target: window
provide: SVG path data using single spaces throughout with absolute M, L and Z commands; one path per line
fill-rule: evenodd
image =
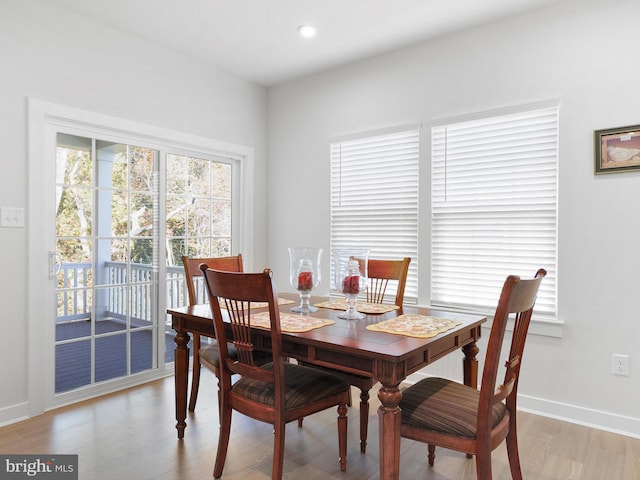
M 370 249 L 370 257 L 384 259 L 412 258 L 405 293 L 405 301 L 417 301 L 418 216 L 419 129 L 415 128 L 389 132 L 331 143 L 331 249 L 361 247 Z M 395 295 L 395 291 L 388 291 L 387 295 Z
M 490 311 L 494 308 L 506 275 L 514 274 L 531 278 L 539 267 L 545 268 L 548 273 L 540 289 L 536 306 L 536 315 L 556 317 L 556 268 L 558 125 L 558 107 L 546 105 L 517 112 L 435 126 L 432 130 L 432 237 L 431 300 L 433 305 Z

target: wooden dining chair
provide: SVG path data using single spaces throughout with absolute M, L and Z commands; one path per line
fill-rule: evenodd
M 187 256 L 182 257 L 188 295 L 189 305 L 208 302 L 205 285 L 199 265 L 204 263 L 209 267 L 224 271 L 243 272 L 242 254 L 233 256 L 206 258 L 191 258 Z M 192 380 L 188 410 L 194 412 L 198 394 L 201 368 L 202 364 L 213 372 L 219 380 L 218 349 L 215 339 L 202 347 L 200 335 L 193 333 L 193 357 Z
M 396 293 L 395 298 L 395 305 L 399 307 L 403 305 L 406 282 L 411 258 L 407 257 L 399 260 L 368 259 L 368 275 L 367 302 L 380 304 L 384 303 L 386 291 L 391 280 L 392 287 L 395 282 Z M 356 386 L 360 391 L 360 452 L 365 454 L 368 434 L 369 400 L 371 390 L 375 382 L 372 377 L 367 377 L 347 372 L 335 371 L 336 374 L 349 381 L 351 385 Z M 301 426 L 302 420 L 298 424 Z
M 510 276 L 505 280 L 495 313 L 488 343 L 480 390 L 454 381 L 435 377 L 426 378 L 403 390 L 400 404 L 401 414 L 401 436 L 428 444 L 428 463 L 433 467 L 436 445 L 476 456 L 477 480 L 492 480 L 491 452 L 506 439 L 506 443 L 511 473 L 513 480 L 522 480 L 518 451 L 516 421 L 516 405 L 519 376 L 526 337 L 539 286 L 547 271 L 540 268 L 533 279 L 523 280 L 516 276 Z M 508 320 L 511 314 L 515 317 L 509 355 L 505 365 L 504 382 L 496 388 L 499 371 L 499 361 Z
M 350 386 L 348 382 L 332 374 L 308 367 L 286 362 L 283 353 L 278 300 L 272 273 L 268 268 L 261 273 L 241 273 L 225 272 L 209 269 L 201 265 L 207 287 L 218 345 L 221 388 L 221 420 L 217 453 L 214 469 L 214 479 L 222 475 L 228 448 L 233 410 L 255 419 L 272 424 L 274 428 L 274 453 L 272 471 L 272 480 L 280 480 L 283 473 L 285 434 L 285 424 L 337 405 L 338 419 L 338 443 L 340 470 L 346 471 L 347 409 Z M 255 343 L 251 327 L 253 312 L 250 307 L 252 302 L 267 302 L 270 322 L 270 346 L 272 362 L 259 366 L 254 361 Z M 227 343 L 231 341 L 237 352 L 237 357 L 231 357 Z M 235 373 L 242 377 L 232 384 L 231 377 Z M 225 324 L 229 324 L 229 333 L 225 328 Z
M 395 303 L 398 307 L 402 307 L 404 300 L 404 296 L 409 266 L 411 258 L 407 257 L 400 260 L 392 260 L 368 259 L 368 276 L 369 284 L 367 290 L 367 302 L 381 304 L 385 302 L 385 295 L 390 281 L 395 284 L 396 290 Z

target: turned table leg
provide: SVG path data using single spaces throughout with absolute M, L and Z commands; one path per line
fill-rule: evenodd
M 479 349 L 474 341 L 464 346 L 462 350 L 465 356 L 463 363 L 463 378 L 464 384 L 477 389 L 478 369 L 478 362 L 476 357 L 479 352 Z M 472 458 L 472 454 L 466 454 L 467 458 Z
M 368 432 L 369 401 L 369 391 L 365 389 L 361 390 L 360 399 L 360 445 L 361 453 L 366 453 L 366 448 Z
M 187 397 L 187 385 L 189 358 L 189 350 L 187 346 L 189 341 L 189 336 L 185 331 L 178 330 L 174 339 L 176 346 L 174 353 L 175 400 L 176 412 L 176 428 L 178 431 L 178 438 L 181 439 L 184 437 L 184 431 L 186 427 Z
M 381 403 L 378 409 L 379 423 L 380 472 L 380 480 L 399 480 L 400 453 L 400 442 L 401 412 L 398 405 L 403 396 L 398 387 L 399 383 L 393 384 L 388 384 L 384 382 L 378 393 L 378 397 Z
M 477 389 L 478 369 L 478 362 L 476 357 L 479 352 L 479 349 L 474 341 L 464 346 L 462 350 L 465 356 L 463 360 L 463 378 L 464 384 Z

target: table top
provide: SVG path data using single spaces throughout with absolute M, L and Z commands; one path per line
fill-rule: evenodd
M 338 310 L 323 308 L 306 316 L 333 320 L 336 323 L 305 332 L 282 332 L 284 342 L 291 341 L 300 344 L 323 346 L 331 345 L 336 346 L 343 352 L 398 361 L 413 354 L 417 351 L 426 350 L 437 346 L 445 337 L 450 338 L 479 326 L 487 320 L 485 316 L 458 313 L 442 310 L 404 305 L 402 309 L 380 314 L 370 314 L 360 320 L 352 320 L 342 319 L 337 316 Z M 431 338 L 418 338 L 381 332 L 370 331 L 366 327 L 404 314 L 416 314 L 456 320 L 462 324 Z M 213 334 L 213 325 L 210 306 L 206 304 L 167 309 L 167 313 L 174 315 L 174 328 L 176 328 L 176 317 L 189 320 L 190 325 L 180 325 L 187 331 L 195 330 L 199 333 Z M 278 297 L 297 300 L 299 295 L 290 293 L 281 293 Z M 327 297 L 311 297 L 311 305 L 328 300 Z M 298 304 L 280 305 L 280 312 L 290 312 L 290 308 Z

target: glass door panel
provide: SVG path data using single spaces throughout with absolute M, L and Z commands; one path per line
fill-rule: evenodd
M 106 381 L 121 378 L 142 371 L 157 367 L 158 304 L 157 300 L 158 226 L 157 215 L 159 199 L 157 188 L 158 152 L 152 149 L 119 143 L 59 133 L 57 137 L 56 160 L 56 222 L 57 252 L 61 259 L 61 267 L 57 283 L 56 350 L 56 394 Z
M 167 158 L 166 195 L 166 210 L 167 286 L 168 306 L 188 305 L 188 299 L 186 294 L 181 257 L 184 255 L 201 258 L 231 255 L 235 253 L 232 249 L 232 186 L 234 161 L 217 157 L 204 159 L 185 155 L 169 154 Z M 204 295 L 199 295 L 199 302 L 206 302 Z

